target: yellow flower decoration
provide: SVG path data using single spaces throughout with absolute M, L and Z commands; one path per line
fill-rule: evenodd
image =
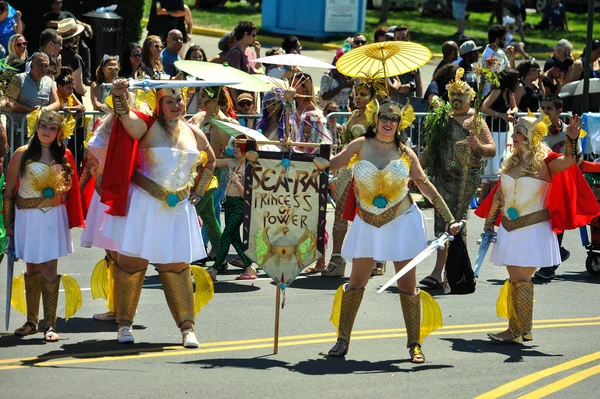
M 376 100 L 378 99 L 374 99 L 368 103 L 366 107 L 365 114 L 367 120 L 367 124 L 371 126 L 375 126 L 376 122 L 376 120 L 379 108 L 379 102 Z

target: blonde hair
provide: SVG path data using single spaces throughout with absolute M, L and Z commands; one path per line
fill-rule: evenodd
M 536 146 L 534 146 L 526 140 L 519 148 L 513 149 L 512 153 L 505 159 L 499 173 L 506 173 L 521 163 L 522 165 L 519 176 L 520 177 L 528 176 L 533 177 L 538 176 L 542 171 L 544 160 L 551 149 L 546 144 L 541 143 Z
M 142 47 L 142 62 L 148 67 L 152 69 L 152 65 L 154 64 L 157 66 L 158 70 L 163 71 L 163 67 L 160 59 L 160 55 L 157 59 L 151 59 L 150 47 L 151 43 L 155 41 L 159 42 L 162 46 L 162 40 L 160 36 L 154 35 L 148 35 L 144 41 Z
M 8 54 L 13 57 L 19 59 L 19 58 L 23 60 L 27 59 L 28 55 L 27 56 L 27 51 L 26 47 L 24 52 L 23 57 L 20 58 L 16 52 L 15 47 L 15 41 L 21 38 L 25 39 L 24 35 L 20 34 L 15 34 L 10 37 L 10 38 L 8 42 Z

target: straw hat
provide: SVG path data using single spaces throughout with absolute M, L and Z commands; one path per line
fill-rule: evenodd
M 58 22 L 57 30 L 63 39 L 69 39 L 78 35 L 84 30 L 84 26 L 77 23 L 74 18 L 67 18 Z

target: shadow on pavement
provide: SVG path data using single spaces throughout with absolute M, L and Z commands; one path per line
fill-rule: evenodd
M 337 290 L 340 285 L 346 283 L 348 278 L 340 277 L 321 277 L 319 274 L 314 276 L 305 278 L 297 279 L 290 285 L 290 288 L 297 289 L 320 290 Z
M 417 365 L 411 366 L 408 360 L 389 360 L 376 362 L 353 360 L 347 360 L 343 358 L 332 358 L 326 357 L 318 359 L 305 360 L 293 365 L 284 361 L 269 359 L 262 357 L 245 359 L 235 358 L 197 360 L 173 364 L 190 365 L 197 365 L 207 369 L 232 368 L 242 368 L 260 370 L 265 370 L 279 368 L 307 375 L 333 375 L 353 373 L 362 374 L 394 373 L 401 372 L 411 372 L 449 368 L 454 367 L 450 365 Z M 408 363 L 408 367 L 398 367 L 402 363 Z
M 562 272 L 558 268 L 557 273 L 555 280 L 562 280 L 572 282 L 578 282 L 594 284 L 600 284 L 600 276 L 594 276 L 590 275 L 587 271 L 566 271 Z
M 440 338 L 452 343 L 452 350 L 461 352 L 476 353 L 496 353 L 507 356 L 505 363 L 512 363 L 521 362 L 526 357 L 562 357 L 562 354 L 549 354 L 541 352 L 535 349 L 537 346 L 532 346 L 512 344 L 505 344 L 494 342 L 490 340 L 480 340 L 482 339 L 467 340 L 459 338 Z
M 253 284 L 239 283 L 231 281 L 220 280 L 219 277 L 214 285 L 214 293 L 242 293 L 260 290 L 260 287 Z M 162 290 L 162 284 L 158 275 L 146 276 L 144 282 L 144 286 L 143 290 Z M 229 274 L 235 274 L 233 273 L 226 272 L 218 275 L 222 277 Z M 234 273 L 237 275 L 238 273 Z
M 150 352 L 161 352 L 168 348 L 167 351 L 172 350 L 173 347 L 181 347 L 174 343 L 137 343 L 133 346 L 129 346 L 117 343 L 116 339 L 108 340 L 89 340 L 70 344 L 60 340 L 57 344 L 48 343 L 49 348 L 54 347 L 56 349 L 29 359 L 23 360 L 19 365 L 26 366 L 34 366 L 42 364 L 46 362 L 57 361 L 73 358 L 78 359 L 97 359 L 109 356 L 113 357 L 126 356 L 133 356 Z

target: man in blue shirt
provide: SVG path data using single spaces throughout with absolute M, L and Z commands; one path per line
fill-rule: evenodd
M 179 56 L 179 52 L 183 45 L 183 36 L 181 31 L 174 29 L 169 32 L 167 38 L 167 46 L 162 50 L 161 55 L 161 60 L 165 73 L 171 76 L 176 75 L 178 71 L 174 64 L 177 61 L 181 59 Z
M 544 10 L 542 20 L 537 26 L 536 24 L 536 29 L 543 29 L 562 30 L 569 31 L 568 24 L 567 15 L 567 11 L 565 6 L 560 3 L 560 0 L 551 0 L 550 4 L 548 4 Z

